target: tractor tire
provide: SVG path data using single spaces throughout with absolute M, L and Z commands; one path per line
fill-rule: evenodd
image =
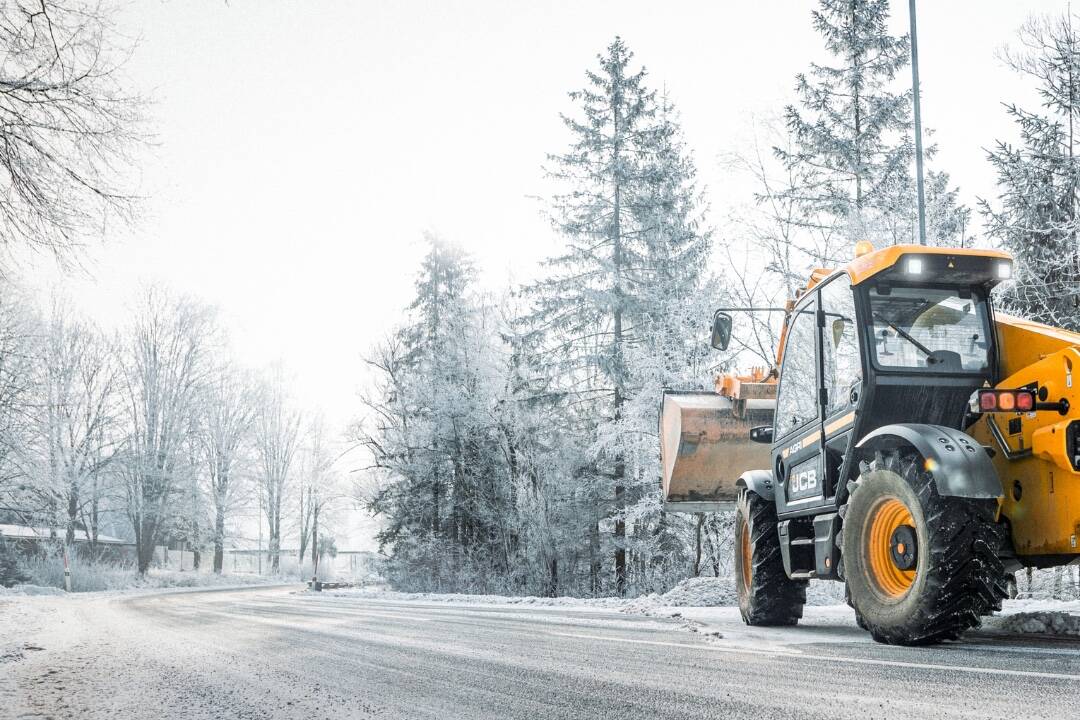
M 857 626 L 862 630 L 869 631 L 869 627 L 853 603 L 851 599 L 850 591 L 845 582 L 844 596 L 845 602 L 854 612 Z M 843 529 L 842 525 L 835 538 L 835 544 L 842 554 L 837 563 L 837 572 L 840 579 L 844 580 L 845 576 L 844 561 L 842 556 L 843 542 Z
M 859 478 L 849 484 L 849 497 L 843 513 L 843 557 L 847 595 L 861 626 L 865 626 L 877 642 L 905 645 L 925 645 L 958 638 L 964 631 L 979 626 L 982 616 L 999 609 L 1006 592 L 1003 563 L 997 555 L 1005 540 L 1003 529 L 995 521 L 997 501 L 940 496 L 921 458 L 915 451 L 878 453 L 872 462 L 862 464 Z
M 743 488 L 738 495 L 735 525 L 736 553 L 736 586 L 741 616 L 745 623 L 752 626 L 794 626 L 801 617 L 806 598 L 807 580 L 790 580 L 783 567 L 775 504 Z

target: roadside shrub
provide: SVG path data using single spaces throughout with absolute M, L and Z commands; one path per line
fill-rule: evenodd
M 95 563 L 72 554 L 70 561 L 72 588 L 73 592 L 82 592 L 116 590 L 134 586 L 138 583 L 138 575 L 134 565 L 127 563 Z M 39 556 L 27 560 L 23 565 L 27 583 L 64 589 L 64 567 L 62 554 L 50 554 L 43 557 Z
M 146 577 L 140 577 L 134 563 L 120 562 L 93 562 L 73 555 L 70 560 L 73 592 L 117 591 L 132 588 L 177 588 L 255 584 L 270 582 L 280 582 L 286 578 L 280 576 L 226 575 L 217 576 L 204 567 L 199 571 L 190 570 L 184 571 L 152 568 Z M 64 589 L 63 557 L 59 554 L 51 554 L 44 557 L 37 557 L 27 560 L 21 567 L 23 574 L 21 582 Z
M 27 582 L 28 578 L 25 573 L 21 570 L 14 548 L 5 540 L 0 540 L 0 586 L 6 587 L 10 587 L 16 584 Z

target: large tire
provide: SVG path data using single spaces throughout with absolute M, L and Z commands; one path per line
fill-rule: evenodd
M 805 603 L 807 580 L 789 580 L 784 569 L 780 547 L 775 504 L 743 488 L 738 495 L 735 528 L 736 550 L 736 585 L 741 615 L 745 623 L 752 626 L 790 626 L 798 623 Z
M 849 484 L 849 499 L 843 510 L 842 552 L 848 597 L 860 621 L 878 642 L 907 645 L 924 645 L 957 638 L 965 631 L 978 626 L 982 616 L 999 609 L 1006 593 L 1003 564 L 997 555 L 1005 539 L 1002 529 L 995 521 L 997 501 L 940 496 L 919 454 L 909 451 L 878 453 L 872 462 L 862 464 L 859 479 Z

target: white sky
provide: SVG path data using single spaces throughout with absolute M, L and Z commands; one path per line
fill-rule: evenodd
M 620 0 L 609 2 L 456 2 L 308 0 L 134 0 L 124 11 L 122 27 L 142 40 L 127 70 L 136 86 L 152 97 L 157 143 L 145 166 L 146 213 L 131 237 L 113 238 L 89 254 L 93 278 L 69 281 L 86 310 L 108 324 L 124 320 L 123 304 L 138 283 L 156 279 L 220 305 L 240 359 L 255 365 L 279 359 L 296 374 L 296 395 L 342 425 L 359 410 L 354 393 L 365 377 L 360 356 L 396 323 L 411 294 L 424 229 L 434 229 L 473 252 L 488 287 L 498 290 L 534 275 L 536 262 L 559 247 L 532 196 L 546 192 L 540 165 L 567 142 L 558 112 L 571 109 L 565 93 L 582 85 L 585 71 L 615 35 L 620 33 L 650 71 L 653 87 L 666 86 L 679 110 L 717 221 L 727 206 L 748 201 L 753 189 L 728 175 L 717 159 L 749 137 L 751 116 L 777 114 L 791 97 L 794 76 L 823 51 L 810 23 L 811 1 L 665 2 Z M 1002 67 L 993 54 L 1031 12 L 1063 10 L 1066 1 L 922 1 L 918 13 L 924 116 L 941 150 L 934 166 L 950 171 L 967 204 L 993 193 L 993 176 L 984 154 L 995 138 L 1014 136 L 1000 101 L 1034 104 L 1030 86 Z M 907 2 L 893 2 L 895 33 L 907 30 Z

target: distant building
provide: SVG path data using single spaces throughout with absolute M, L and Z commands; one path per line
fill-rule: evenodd
M 28 555 L 43 553 L 49 549 L 49 545 L 63 539 L 66 533 L 65 528 L 57 528 L 8 524 L 0 524 L 0 540 L 10 542 L 21 552 Z M 135 559 L 135 543 L 106 534 L 98 534 L 97 539 L 98 556 L 110 559 Z M 74 538 L 76 550 L 81 554 L 90 552 L 91 539 L 85 529 L 76 528 Z

